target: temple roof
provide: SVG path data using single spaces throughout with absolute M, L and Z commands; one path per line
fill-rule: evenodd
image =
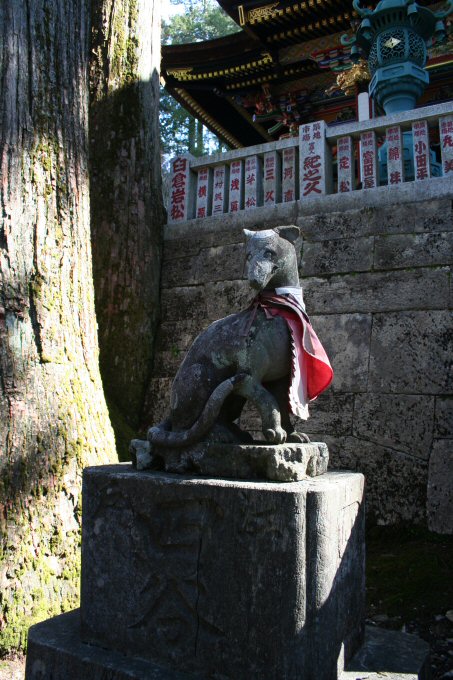
M 303 41 L 349 29 L 351 20 L 358 17 L 352 7 L 352 2 L 346 2 L 339 0 L 305 0 L 301 2 L 285 1 L 265 4 L 255 0 L 250 0 L 239 4 L 233 0 L 218 0 L 219 4 L 232 19 L 246 30 L 251 35 L 257 36 L 263 44 L 270 46 L 296 44 Z
M 347 31 L 350 35 L 360 20 L 352 7 L 352 0 L 305 0 L 301 2 L 282 1 L 263 5 L 254 0 L 239 4 L 234 0 L 218 0 L 221 7 L 242 27 L 241 31 L 215 40 L 163 47 L 161 73 L 167 89 L 183 106 L 232 147 L 247 146 L 274 139 L 284 132 L 291 132 L 291 125 L 314 119 L 322 112 L 322 117 L 332 123 L 353 115 L 354 98 L 335 88 L 336 77 L 341 70 L 349 67 L 349 49 L 340 45 L 340 37 Z M 440 4 L 431 0 L 425 0 L 418 3 L 425 6 Z

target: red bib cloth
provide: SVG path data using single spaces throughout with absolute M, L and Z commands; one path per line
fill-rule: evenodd
M 251 315 L 246 334 L 247 335 L 258 308 L 262 308 L 268 318 L 278 316 L 283 317 L 287 323 L 290 331 L 292 355 L 292 372 L 289 390 L 289 404 L 291 412 L 295 415 L 304 420 L 309 417 L 308 408 L 308 402 L 313 400 L 329 386 L 333 379 L 333 370 L 326 353 L 311 324 L 303 308 L 293 295 L 280 295 L 270 292 L 262 291 L 255 298 L 251 306 Z

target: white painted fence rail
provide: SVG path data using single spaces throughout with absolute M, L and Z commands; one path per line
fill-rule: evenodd
M 327 194 L 371 190 L 382 184 L 396 185 L 406 181 L 420 182 L 433 176 L 453 175 L 453 101 L 407 112 L 360 122 L 354 122 L 328 127 L 323 120 L 301 126 L 297 137 L 198 158 L 183 156 L 171 160 L 168 223 L 176 223 L 213 216 L 298 200 L 304 201 Z M 437 158 L 433 145 L 434 137 L 437 145 Z

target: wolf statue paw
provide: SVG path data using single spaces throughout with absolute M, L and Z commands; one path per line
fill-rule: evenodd
M 292 431 L 294 432 L 289 433 L 287 437 L 287 442 L 290 443 L 308 443 L 311 441 L 308 435 L 302 432 L 296 431 Z
M 265 430 L 263 434 L 268 442 L 274 444 L 281 444 L 285 443 L 287 435 L 286 431 L 282 427 L 278 427 L 275 429 L 269 429 Z

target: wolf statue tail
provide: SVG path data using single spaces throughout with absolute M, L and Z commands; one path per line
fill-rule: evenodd
M 241 373 L 225 380 L 214 389 L 207 401 L 200 416 L 188 430 L 182 431 L 172 431 L 164 428 L 168 425 L 168 421 L 160 425 L 151 427 L 148 431 L 147 438 L 150 443 L 159 446 L 174 448 L 180 448 L 194 444 L 204 436 L 214 424 L 219 414 L 223 404 L 226 398 L 239 387 L 248 376 L 248 374 Z

